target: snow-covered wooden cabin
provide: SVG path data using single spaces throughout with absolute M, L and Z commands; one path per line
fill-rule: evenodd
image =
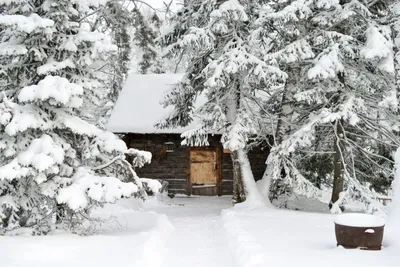
M 152 74 L 146 75 L 134 74 L 129 76 L 125 85 L 117 101 L 107 126 L 108 130 L 118 134 L 123 134 L 123 138 L 129 148 L 135 148 L 151 152 L 153 156 L 151 164 L 136 170 L 140 177 L 161 179 L 169 182 L 169 193 L 181 193 L 189 195 L 228 195 L 233 193 L 233 185 L 232 181 L 233 173 L 232 165 L 229 151 L 223 149 L 219 141 L 221 136 L 210 134 L 209 139 L 210 146 L 204 147 L 189 147 L 181 145 L 181 133 L 194 128 L 195 122 L 183 128 L 169 129 L 159 129 L 154 126 L 172 110 L 163 108 L 160 102 L 163 98 L 165 92 L 183 77 L 179 74 Z M 257 148 L 250 152 L 249 155 L 255 179 L 260 179 L 265 169 L 265 159 L 268 151 Z

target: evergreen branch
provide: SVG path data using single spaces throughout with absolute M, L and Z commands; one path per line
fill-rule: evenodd
M 153 7 L 148 3 L 144 1 L 140 0 L 130 0 L 135 3 L 135 2 L 140 3 L 145 5 L 151 9 L 156 12 L 160 11 L 158 10 Z
M 358 144 L 352 140 L 350 139 L 346 139 L 346 142 L 351 143 L 353 146 L 358 148 L 359 150 L 360 151 L 375 165 L 380 168 L 383 168 L 378 164 L 374 161 L 374 160 L 370 158 L 370 156 L 379 158 L 389 162 L 393 164 L 395 162 L 386 157 L 382 156 L 378 154 L 372 153 L 366 150 Z
M 122 159 L 122 155 L 119 155 L 108 162 L 102 165 L 96 167 L 90 168 L 95 171 L 98 170 L 104 169 L 106 168 L 118 160 L 121 160 Z

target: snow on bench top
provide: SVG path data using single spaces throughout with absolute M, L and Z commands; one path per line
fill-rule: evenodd
M 182 80 L 183 74 L 130 74 L 115 105 L 111 116 L 106 126 L 107 130 L 116 133 L 182 133 L 186 131 L 194 129 L 198 123 L 194 120 L 189 126 L 172 129 L 159 129 L 154 126 L 173 111 L 173 107 L 164 108 L 160 103 L 164 98 L 165 93 Z M 198 107 L 200 102 L 204 102 L 203 97 L 199 97 L 195 106 Z
M 335 220 L 335 223 L 340 225 L 356 227 L 377 227 L 384 226 L 385 222 L 384 218 L 377 216 L 368 214 L 356 213 L 351 213 L 347 214 L 342 214 L 337 216 Z

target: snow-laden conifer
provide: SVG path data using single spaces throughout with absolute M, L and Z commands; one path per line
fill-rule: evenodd
M 298 0 L 289 2 L 271 1 L 265 5 L 258 19 L 259 29 L 256 33 L 272 44 L 272 48 L 265 56 L 266 60 L 275 61 L 288 76 L 285 86 L 278 90 L 271 99 L 277 99 L 281 103 L 272 121 L 276 123 L 275 142 L 267 163 L 268 167 L 262 183 L 265 194 L 269 194 L 271 182 L 274 190 L 287 186 L 293 188 L 297 193 L 311 196 L 316 193 L 315 187 L 304 180 L 311 180 L 308 176 L 333 175 L 333 191 L 331 203 L 332 211 L 339 211 L 339 207 L 349 199 L 357 199 L 367 204 L 370 211 L 383 208 L 375 200 L 374 193 L 367 184 L 390 178 L 393 161 L 390 154 L 400 141 L 397 136 L 399 121 L 397 114 L 398 104 L 393 81 L 393 45 L 389 27 L 381 23 L 384 19 L 385 11 L 376 6 L 377 2 L 370 4 L 355 0 L 350 1 Z M 326 163 L 321 172 L 317 169 L 311 173 L 306 160 L 312 158 L 308 163 L 324 160 Z
M 89 108 L 101 102 L 107 92 L 104 88 L 103 76 L 94 67 L 96 62 L 107 59 L 108 55 L 115 52 L 116 48 L 105 34 L 92 30 L 89 24 L 83 22 L 86 15 L 104 5 L 108 1 L 47 0 L 37 1 L 24 0 L 20 1 L 1 1 L 0 30 L 0 83 L 0 216 L 4 229 L 8 230 L 18 227 L 33 227 L 42 232 L 47 232 L 55 221 L 72 226 L 79 225 L 82 218 L 86 218 L 91 207 L 107 202 L 112 202 L 122 197 L 129 197 L 135 194 L 141 194 L 142 188 L 140 181 L 125 159 L 124 154 L 127 150 L 124 142 L 112 134 L 105 132 L 83 119 Z M 125 183 L 116 178 L 121 172 L 128 173 L 134 182 Z
M 182 82 L 166 95 L 165 105 L 173 105 L 175 110 L 161 126 L 165 127 L 182 125 L 186 125 L 194 118 L 194 101 L 202 94 L 206 96 L 207 102 L 195 113 L 202 118 L 202 125 L 196 130 L 184 134 L 186 144 L 191 145 L 206 144 L 207 133 L 222 133 L 221 141 L 224 147 L 231 150 L 234 172 L 234 201 L 242 202 L 246 199 L 250 201 L 262 202 L 256 189 L 247 154 L 250 148 L 249 144 L 252 138 L 265 137 L 264 116 L 264 101 L 268 98 L 269 90 L 279 85 L 286 79 L 287 75 L 277 67 L 276 62 L 264 59 L 260 53 L 261 48 L 254 43 L 250 35 L 253 29 L 257 11 L 261 6 L 260 1 L 240 1 L 236 0 L 222 1 L 188 1 L 178 13 L 172 23 L 170 31 L 163 37 L 170 55 L 181 56 L 184 52 L 189 60 L 186 74 Z

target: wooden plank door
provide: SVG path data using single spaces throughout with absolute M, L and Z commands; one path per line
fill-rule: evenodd
M 201 149 L 197 148 L 190 150 L 190 177 L 191 193 L 195 195 L 217 195 L 219 187 L 218 185 L 219 181 L 219 163 L 217 149 Z

